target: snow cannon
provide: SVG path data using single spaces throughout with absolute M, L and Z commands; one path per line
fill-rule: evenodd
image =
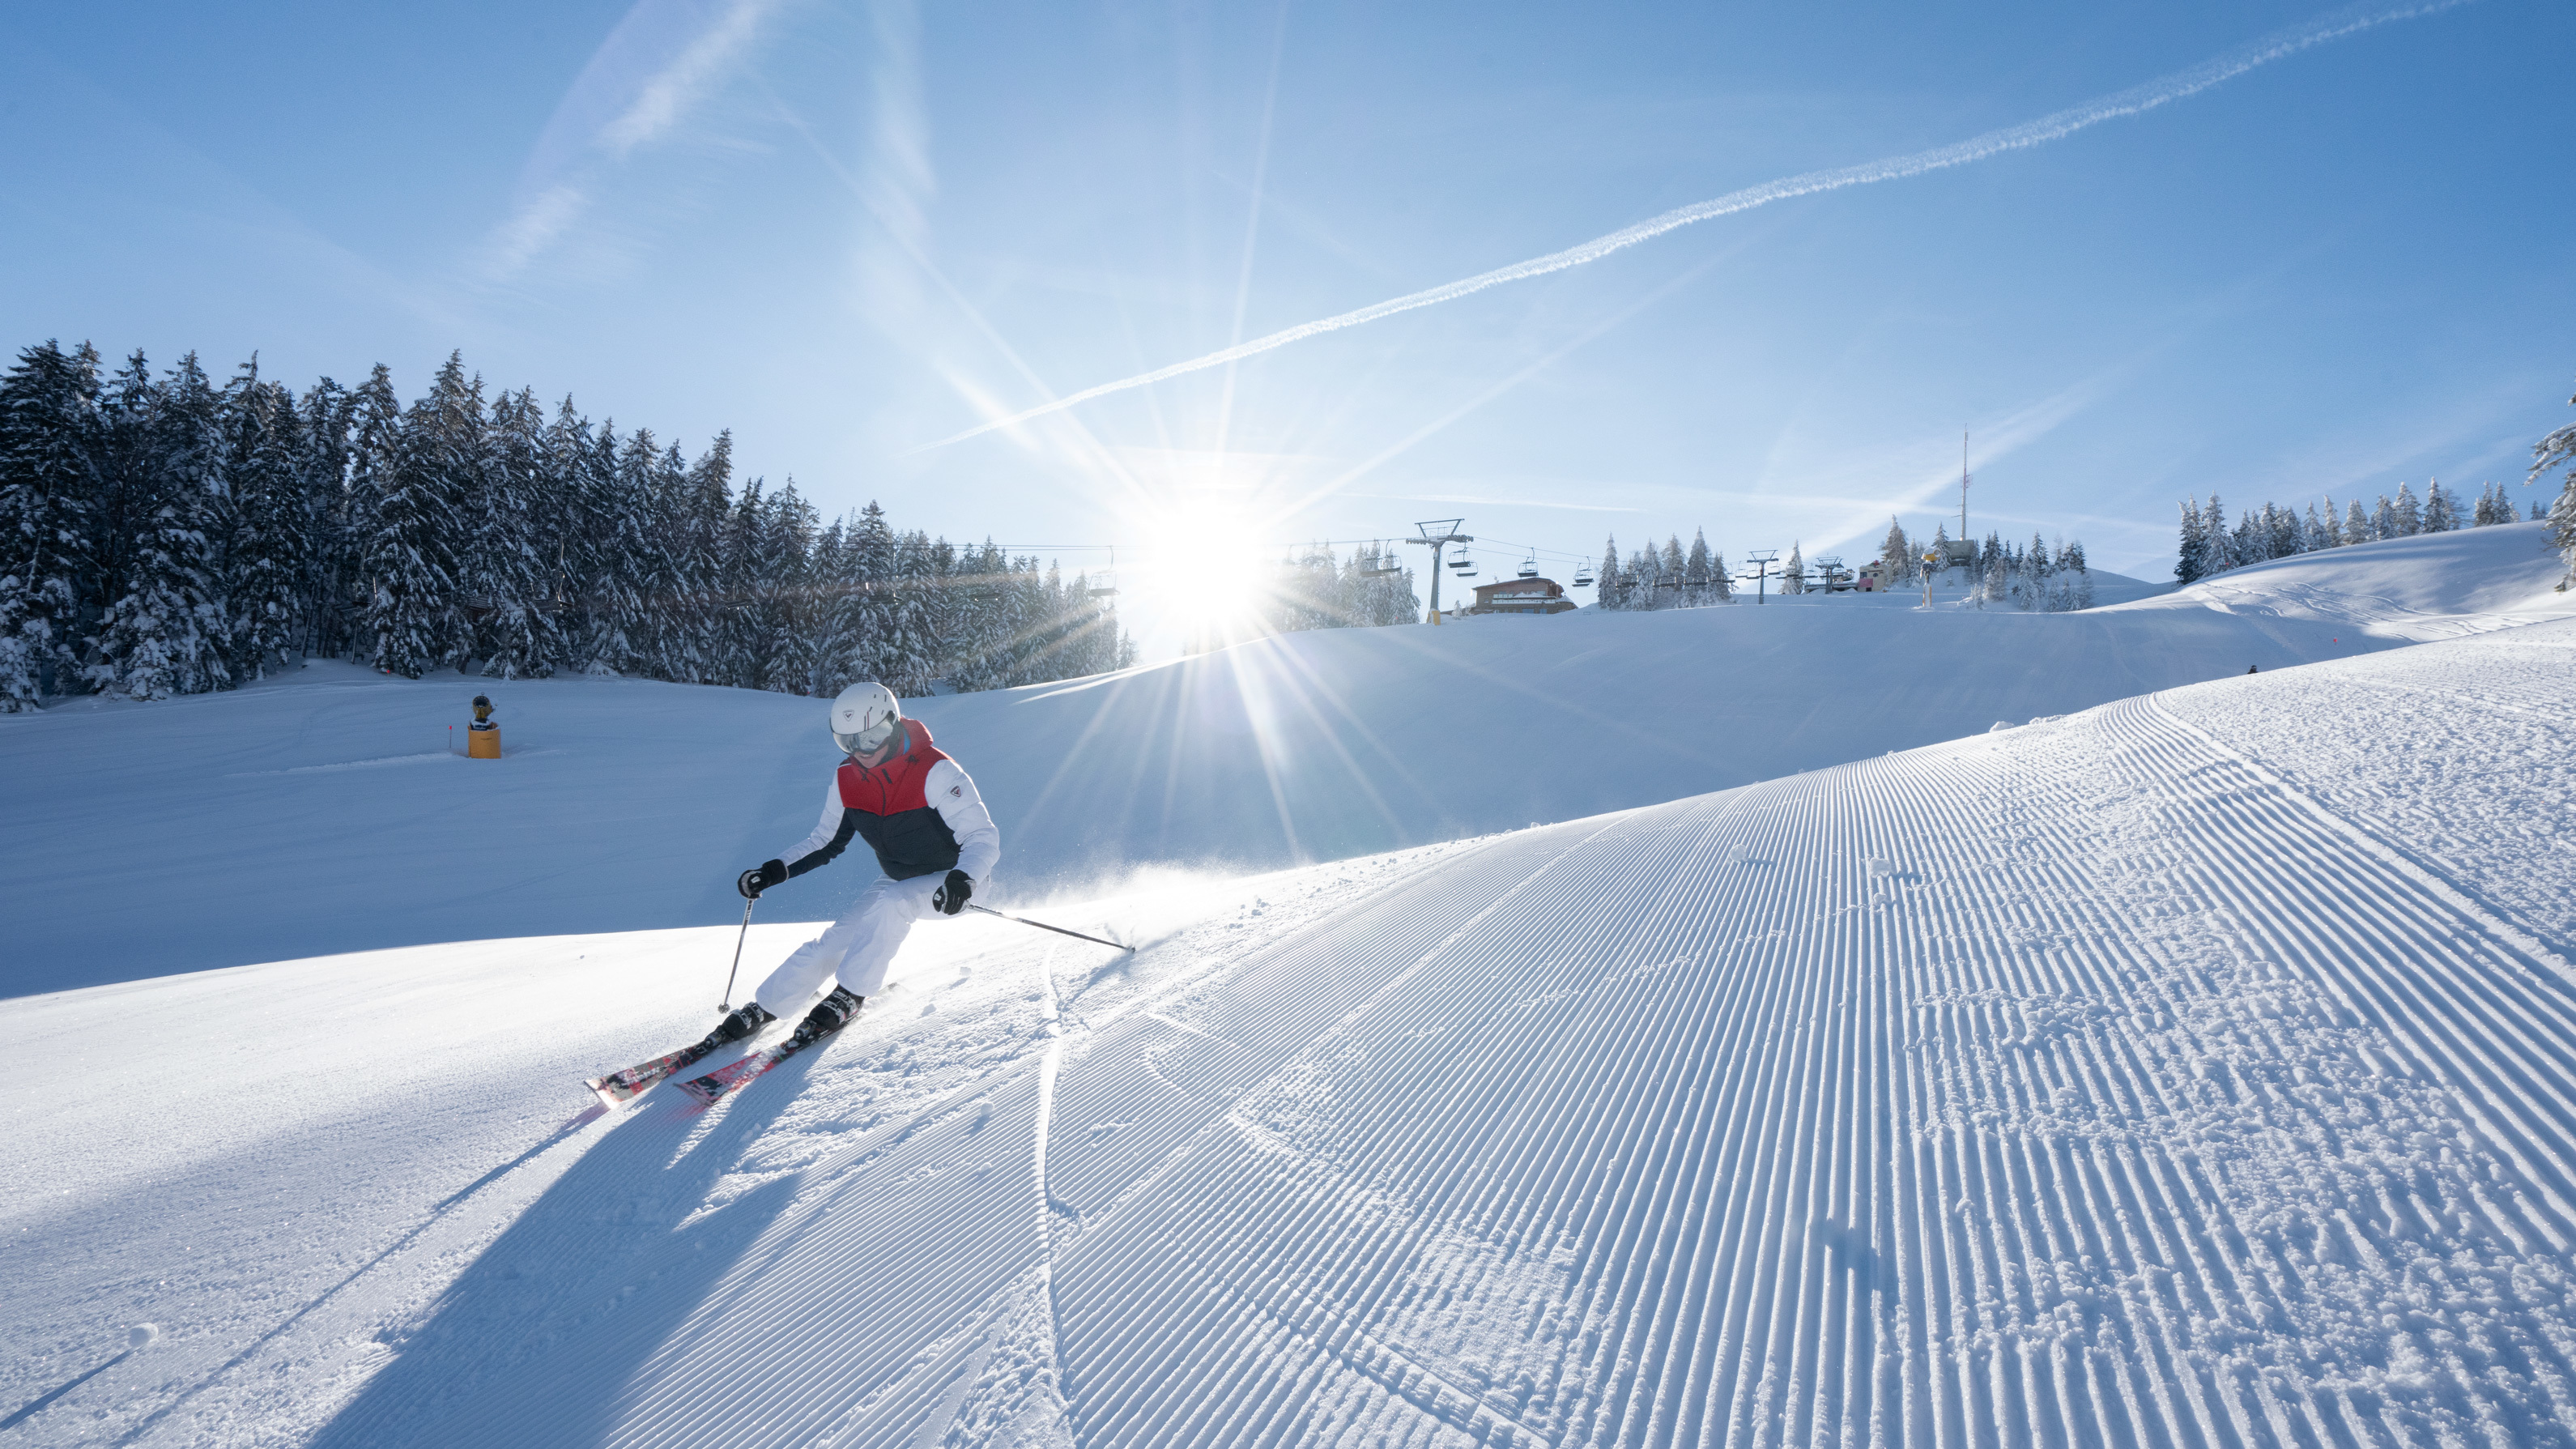
M 487 696 L 477 694 L 472 703 L 475 720 L 469 727 L 467 757 L 478 759 L 501 759 L 501 744 L 498 726 L 491 718 L 495 708 Z

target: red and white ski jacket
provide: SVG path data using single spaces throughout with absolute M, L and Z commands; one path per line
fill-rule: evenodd
M 918 719 L 904 719 L 905 746 L 873 770 L 853 758 L 845 761 L 828 787 L 821 819 L 814 833 L 783 856 L 791 878 L 832 861 L 855 836 L 867 841 L 888 878 L 900 880 L 958 869 L 977 882 L 987 881 L 999 857 L 999 832 L 970 777 L 932 743 L 929 731 Z

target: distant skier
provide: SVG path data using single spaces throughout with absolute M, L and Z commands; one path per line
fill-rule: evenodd
M 791 955 L 761 983 L 752 1000 L 723 1018 L 704 1044 L 710 1047 L 741 1039 L 800 1006 L 835 975 L 834 989 L 810 1010 L 790 1040 L 797 1048 L 841 1028 L 882 985 L 891 960 L 917 919 L 961 913 L 979 880 L 988 880 L 999 856 L 999 833 L 974 784 L 960 766 L 936 747 L 923 723 L 903 717 L 894 694 L 882 684 L 868 681 L 847 687 L 830 705 L 829 728 L 846 757 L 828 787 L 821 819 L 814 833 L 784 856 L 740 873 L 736 888 L 747 899 L 836 859 L 855 835 L 873 849 L 884 876 L 870 883 L 842 919 Z

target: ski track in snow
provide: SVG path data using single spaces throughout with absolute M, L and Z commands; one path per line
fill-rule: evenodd
M 1122 967 L 1085 977 L 1053 943 L 1010 943 L 955 984 L 911 976 L 855 1030 L 700 1117 L 652 1098 L 500 1187 L 487 1234 L 414 1247 L 414 1286 L 278 1346 L 135 1436 L 142 1443 L 923 1445 L 2576 1444 L 2576 988 L 2566 973 L 2571 868 L 2555 833 L 2576 788 L 2576 628 L 2563 622 L 2128 700 L 2055 720 L 1670 804 L 1286 876 L 1222 899 Z M 154 1410 L 130 1363 L 28 1421 L 29 1442 L 68 1442 L 104 1387 Z

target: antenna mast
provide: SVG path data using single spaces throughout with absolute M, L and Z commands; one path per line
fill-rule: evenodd
M 1963 428 L 1962 441 L 1961 511 L 1961 528 L 1960 539 L 1963 543 L 1969 540 L 1967 501 L 1970 476 L 1968 465 L 1968 431 Z

